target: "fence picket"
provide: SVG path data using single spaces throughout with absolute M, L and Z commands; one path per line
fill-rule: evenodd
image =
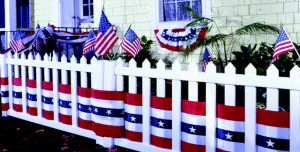
M 300 145 L 298 141 L 300 141 L 300 133 L 299 129 L 300 123 L 300 91 L 298 90 L 290 90 L 290 151 L 293 152 L 299 152 L 300 150 Z M 290 72 L 290 78 L 293 79 L 298 80 L 299 82 L 300 74 L 300 69 L 296 64 Z M 293 141 L 297 141 L 298 142 L 293 142 Z
M 143 143 L 147 145 L 150 145 L 151 134 L 150 129 L 151 129 L 150 118 L 151 114 L 150 107 L 151 107 L 150 100 L 150 88 L 151 90 L 150 82 L 150 78 L 148 77 L 143 77 L 142 80 L 142 85 L 143 90 L 142 95 L 143 104 L 142 102 L 143 126 Z M 148 70 L 146 69 L 150 69 L 150 63 L 147 58 L 145 60 L 142 65 L 143 69 Z
M 57 122 L 59 121 L 59 106 L 58 101 L 59 103 L 58 94 L 58 70 L 57 68 L 53 68 L 53 103 L 54 117 L 54 121 Z M 53 54 L 53 58 L 52 62 L 54 63 L 58 62 L 58 58 L 57 54 Z
M 22 109 L 23 114 L 27 114 L 27 90 L 26 85 L 27 87 L 26 82 L 26 70 L 25 65 L 21 65 L 21 71 L 22 87 L 22 107 L 23 111 Z M 26 60 L 25 55 L 23 52 L 21 55 L 21 60 L 25 61 Z
M 188 97 L 189 99 L 187 100 L 194 101 L 198 101 L 198 83 L 195 81 L 188 81 Z M 190 75 L 194 75 L 194 74 L 198 73 L 198 65 L 193 61 L 189 64 L 188 69 L 189 73 L 190 71 Z
M 8 64 L 8 79 L 9 95 L 9 109 L 12 110 L 13 110 L 13 101 L 14 103 L 13 96 L 13 82 L 12 84 L 13 80 L 12 82 L 13 74 L 14 74 L 12 70 L 14 65 L 13 65 L 9 63 Z M 7 53 L 7 58 L 10 59 L 12 59 L 12 53 L 10 52 Z
M 157 97 L 165 97 L 165 79 L 158 78 L 156 84 L 157 87 L 156 90 L 157 88 L 156 93 Z M 160 61 L 157 63 L 157 70 L 165 70 L 165 65 L 163 61 L 162 60 L 158 60 Z
M 215 152 L 216 150 L 216 84 L 214 83 L 206 83 L 206 151 L 209 152 Z M 206 73 L 209 74 L 215 74 L 216 72 L 216 66 L 212 63 L 214 62 L 209 62 L 209 63 L 207 66 Z
M 234 106 L 236 106 L 236 90 L 235 85 L 225 84 L 225 95 L 224 93 L 225 97 L 224 97 L 225 99 L 225 105 Z M 236 70 L 232 63 L 229 63 L 225 68 L 225 78 L 228 77 L 229 77 L 235 74 L 236 72 Z
M 267 97 L 266 106 L 266 110 L 278 111 L 279 109 L 279 93 L 278 89 L 271 88 L 267 88 L 267 95 L 266 99 Z M 274 64 L 272 64 L 267 70 L 267 77 L 279 77 L 279 72 L 277 68 L 276 68 Z
M 77 75 L 76 71 L 72 70 L 71 73 L 71 99 L 72 115 L 72 126 L 77 127 L 78 127 L 78 108 L 77 91 Z M 77 63 L 77 60 L 75 56 L 73 55 L 71 58 L 71 63 L 74 64 L 75 67 Z M 83 81 L 87 81 L 85 80 L 87 79 L 83 80 Z
M 251 151 L 255 152 L 256 150 L 256 88 L 252 86 L 245 86 L 245 151 Z M 254 66 L 250 63 L 245 70 L 245 76 L 255 76 L 256 74 L 256 70 Z
M 41 67 L 36 67 L 36 75 L 37 91 L 37 107 L 38 117 L 41 118 L 42 118 L 42 108 L 41 93 L 41 78 L 42 80 L 41 71 Z M 41 57 L 39 53 L 36 56 L 36 61 L 41 61 Z
M 173 78 L 172 83 L 172 150 L 177 151 L 181 151 L 181 81 L 179 80 L 174 80 Z M 181 66 L 177 60 L 173 63 L 172 68 L 172 70 L 179 73 L 181 69 Z M 192 71 L 195 69 L 199 69 L 198 68 L 197 64 L 196 66 L 190 68 L 194 68 Z M 197 86 L 197 82 L 193 82 L 191 83 L 196 83 L 196 87 Z M 197 96 L 198 94 L 198 92 L 196 90 Z M 198 88 L 194 89 L 197 90 L 198 90 Z M 196 71 L 198 70 L 194 70 Z M 197 97 L 198 100 L 198 96 Z M 189 89 L 190 91 L 190 88 Z
M 129 93 L 136 94 L 137 92 L 137 78 L 134 76 L 129 76 L 128 91 Z M 136 61 L 132 58 L 129 63 L 129 68 L 136 68 L 137 66 L 137 65 Z

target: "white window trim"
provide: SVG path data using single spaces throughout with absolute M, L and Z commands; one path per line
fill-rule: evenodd
M 94 13 L 93 18 L 92 18 L 88 16 L 83 16 L 83 0 L 79 0 L 79 13 L 80 19 L 87 19 L 88 22 L 82 22 L 81 25 L 83 27 L 88 27 L 88 25 L 90 25 L 95 24 L 90 22 L 91 21 L 95 22 L 94 21 L 95 15 L 95 6 L 94 8 L 95 4 L 95 0 L 93 1 L 93 5 Z
M 151 14 L 150 12 L 151 18 L 151 29 L 171 29 L 180 28 L 184 28 L 185 25 L 191 21 L 184 21 L 178 22 L 174 21 L 174 22 L 163 23 L 159 22 L 159 0 L 150 0 L 151 10 Z M 211 18 L 211 0 L 202 0 L 202 13 L 203 17 L 210 18 Z

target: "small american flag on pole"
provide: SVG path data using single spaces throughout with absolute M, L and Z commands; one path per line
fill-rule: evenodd
M 88 39 L 85 43 L 83 51 L 83 54 L 85 54 L 92 50 L 94 47 L 96 43 L 96 38 L 93 32 L 92 31 L 91 29 L 88 36 Z
M 121 45 L 122 48 L 127 52 L 134 58 L 135 58 L 135 57 L 139 52 L 140 51 L 142 46 L 141 47 L 141 42 L 139 38 L 135 33 L 134 31 L 129 28 L 125 35 L 124 35 Z
M 284 53 L 296 50 L 292 42 L 288 36 L 284 28 L 282 27 L 281 31 L 280 31 L 279 35 L 275 44 L 274 52 L 271 63 L 270 62 L 270 66 L 277 58 L 278 60 L 279 55 L 283 54 Z
M 102 14 L 100 20 L 99 26 L 99 30 L 96 38 L 95 53 L 96 56 L 101 56 L 99 55 L 105 56 L 107 56 L 106 55 L 116 42 L 118 39 L 118 38 L 112 26 L 109 22 L 103 10 L 102 9 Z
M 25 48 L 25 46 L 22 41 L 22 37 L 23 38 L 26 36 L 25 33 L 20 33 L 22 32 L 18 31 L 16 33 L 10 41 L 9 44 L 10 48 L 15 52 L 18 52 L 24 48 Z
M 205 72 L 206 70 L 206 65 L 208 64 L 210 59 L 211 59 L 211 57 L 209 53 L 207 48 L 205 48 L 205 50 L 203 58 L 202 68 L 202 72 Z

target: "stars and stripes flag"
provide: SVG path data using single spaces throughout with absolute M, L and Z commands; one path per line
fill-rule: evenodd
M 116 42 L 118 39 L 118 38 L 112 26 L 105 15 L 103 10 L 102 9 L 102 14 L 100 20 L 99 26 L 99 30 L 96 39 L 95 52 L 96 56 L 106 56 L 106 55 Z
M 245 112 L 244 107 L 232 106 L 217 104 L 217 133 L 216 131 L 217 139 L 217 149 L 218 151 L 227 152 L 237 151 L 237 152 L 241 151 L 245 151 Z
M 203 58 L 202 68 L 202 72 L 205 72 L 206 70 L 206 65 L 208 64 L 210 59 L 211 59 L 211 57 L 209 53 L 207 48 L 205 48 L 205 50 Z
M 278 59 L 279 55 L 283 54 L 284 53 L 296 50 L 292 42 L 288 36 L 286 30 L 282 27 L 281 31 L 280 31 L 279 35 L 275 44 L 274 53 L 272 58 L 272 62 L 271 60 L 270 65 L 277 59 Z
M 127 52 L 134 58 L 135 58 L 135 57 L 139 52 L 140 51 L 142 46 L 141 47 L 141 42 L 139 38 L 135 33 L 134 31 L 129 28 L 124 36 L 122 41 L 121 43 L 121 47 Z
M 21 32 L 18 30 L 11 40 L 10 39 L 9 45 L 11 49 L 15 52 L 18 52 L 25 48 L 25 46 L 23 42 L 22 41 L 22 37 L 23 39 L 26 35 L 26 34 Z
M 96 38 L 92 30 L 90 30 L 88 37 L 88 39 L 85 43 L 83 51 L 83 54 L 85 54 L 94 49 L 95 43 L 96 45 Z

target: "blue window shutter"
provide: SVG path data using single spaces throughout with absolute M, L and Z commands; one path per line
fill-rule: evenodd
M 5 28 L 5 11 L 4 0 L 0 0 L 0 28 Z

